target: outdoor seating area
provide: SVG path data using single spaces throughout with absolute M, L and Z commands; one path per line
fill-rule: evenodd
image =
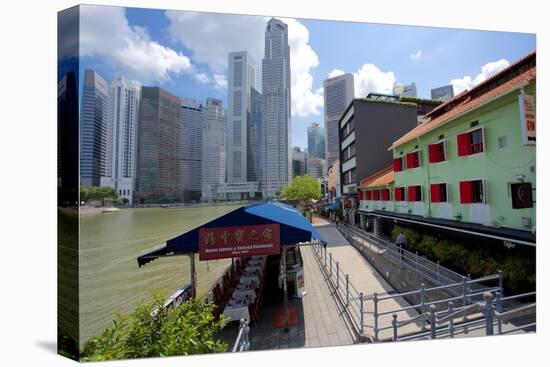
M 254 256 L 249 257 L 237 258 L 234 262 L 233 266 L 229 268 L 214 286 L 213 291 L 213 300 L 217 307 L 214 314 L 216 318 L 222 314 L 229 319 L 229 323 L 243 319 L 254 322 L 258 319 L 258 311 L 261 306 L 264 275 L 267 256 Z

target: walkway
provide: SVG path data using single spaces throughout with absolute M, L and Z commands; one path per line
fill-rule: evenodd
M 327 252 L 332 254 L 333 260 L 339 262 L 340 269 L 345 273 L 349 274 L 350 283 L 360 292 L 367 296 L 377 293 L 393 292 L 393 289 L 384 279 L 368 262 L 341 234 L 333 223 L 318 217 L 314 217 L 313 224 L 323 236 L 327 242 Z M 391 299 L 379 303 L 378 312 L 381 313 L 410 305 L 403 299 L 395 300 Z M 367 326 L 365 333 L 368 336 L 373 336 L 372 329 L 375 320 L 370 312 L 365 315 L 365 323 Z M 418 315 L 417 311 L 411 310 L 397 312 L 398 319 L 402 320 L 410 318 Z M 379 327 L 390 326 L 392 319 L 392 314 L 380 316 L 378 323 Z M 400 328 L 400 333 L 406 333 L 420 330 L 420 324 L 410 324 Z M 379 332 L 379 339 L 391 337 L 393 331 L 389 330 Z M 365 301 L 365 311 L 369 312 L 373 311 L 373 303 L 370 301 Z

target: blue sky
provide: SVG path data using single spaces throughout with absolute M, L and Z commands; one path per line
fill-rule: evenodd
M 356 96 L 363 96 L 370 92 L 390 93 L 394 83 L 416 84 L 419 97 L 429 97 L 431 88 L 453 83 L 456 92 L 469 88 L 535 49 L 537 40 L 533 34 L 451 29 L 280 18 L 289 24 L 289 38 L 291 49 L 292 89 L 292 143 L 303 148 L 307 146 L 307 126 L 312 122 L 323 122 L 322 82 L 330 75 L 346 72 L 354 74 Z M 119 75 L 140 81 L 144 85 L 158 85 L 181 97 L 189 97 L 204 100 L 209 97 L 221 98 L 226 105 L 226 76 L 227 52 L 248 50 L 256 59 L 259 76 L 263 51 L 263 40 L 266 18 L 262 17 L 138 9 L 128 9 L 113 7 L 83 6 L 81 13 L 81 67 L 94 69 L 109 82 Z

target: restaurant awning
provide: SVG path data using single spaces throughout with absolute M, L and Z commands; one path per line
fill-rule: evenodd
M 299 211 L 293 207 L 279 202 L 266 202 L 268 203 L 254 204 L 239 208 L 198 227 L 171 239 L 166 242 L 165 246 L 138 257 L 138 264 L 140 267 L 157 258 L 163 256 L 181 255 L 199 252 L 199 230 L 202 228 L 210 228 L 240 226 L 268 224 L 280 224 L 280 246 L 296 244 L 302 242 L 309 242 L 312 240 L 324 241 L 323 237 Z

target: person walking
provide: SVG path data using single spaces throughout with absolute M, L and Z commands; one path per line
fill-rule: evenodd
M 404 235 L 403 231 L 400 231 L 400 232 L 396 239 L 396 244 L 399 248 L 400 258 L 401 256 L 401 261 L 403 260 L 404 248 L 405 248 L 407 244 L 407 240 L 405 235 Z

